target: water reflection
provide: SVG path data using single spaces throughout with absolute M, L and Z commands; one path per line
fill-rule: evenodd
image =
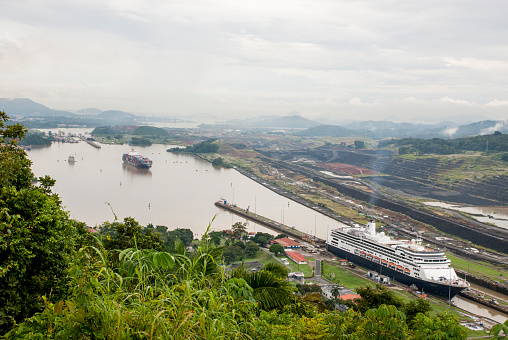
M 123 171 L 131 175 L 150 176 L 152 176 L 152 172 L 151 172 L 150 168 L 140 168 L 129 164 L 123 163 L 122 168 L 123 166 Z

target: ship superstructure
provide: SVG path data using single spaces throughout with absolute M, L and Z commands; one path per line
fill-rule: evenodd
M 416 285 L 420 290 L 450 298 L 463 289 L 469 287 L 469 283 L 458 277 L 451 265 L 451 262 L 442 251 L 435 250 L 422 245 L 420 240 L 395 240 L 388 236 L 384 232 L 376 233 L 376 224 L 372 221 L 364 227 L 356 226 L 345 226 L 332 230 L 327 241 L 328 250 L 339 256 L 369 269 L 374 270 L 399 282 L 409 285 Z
M 142 156 L 137 152 L 133 149 L 130 149 L 132 150 L 128 153 L 123 154 L 122 159 L 125 163 L 138 167 L 143 168 L 150 168 L 152 165 L 152 160 L 151 160 L 146 157 Z

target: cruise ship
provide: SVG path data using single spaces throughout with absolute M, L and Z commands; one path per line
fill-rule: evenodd
M 432 249 L 422 245 L 420 240 L 395 240 L 388 236 L 384 232 L 376 233 L 376 224 L 372 220 L 365 227 L 357 226 L 345 226 L 331 231 L 327 241 L 327 249 L 331 252 L 342 258 L 379 273 L 406 285 L 415 285 L 421 291 L 446 297 L 450 299 L 460 291 L 469 287 L 469 283 L 463 279 L 459 278 L 451 266 L 451 262 L 443 252 Z

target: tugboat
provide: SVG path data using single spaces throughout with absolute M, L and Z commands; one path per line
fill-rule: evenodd
M 139 168 L 150 168 L 152 165 L 152 160 L 151 160 L 146 157 L 142 156 L 137 152 L 133 149 L 130 149 L 132 150 L 128 153 L 123 154 L 122 159 L 126 164 L 132 165 Z

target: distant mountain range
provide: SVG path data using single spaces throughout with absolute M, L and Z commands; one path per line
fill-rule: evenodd
M 427 124 L 397 123 L 386 121 L 367 121 L 350 123 L 343 126 L 333 125 L 323 125 L 312 127 L 303 131 L 296 132 L 295 135 L 304 136 L 321 136 L 344 137 L 361 137 L 374 139 L 395 138 L 420 138 L 424 139 L 437 138 L 442 138 L 449 139 L 488 134 L 492 134 L 496 131 L 503 133 L 508 133 L 508 121 L 500 121 L 486 120 L 465 125 L 457 125 L 451 122 L 444 122 L 436 124 Z
M 293 134 L 301 136 L 324 136 L 369 138 L 378 140 L 388 138 L 406 138 L 410 137 L 427 139 L 434 138 L 456 138 L 494 133 L 496 131 L 503 133 L 508 133 L 508 121 L 485 120 L 464 125 L 458 125 L 452 122 L 444 122 L 436 124 L 396 123 L 389 121 L 363 121 L 353 122 L 341 125 L 324 125 L 319 122 L 305 118 L 297 114 L 286 116 L 261 116 L 253 118 L 229 120 L 225 122 L 213 124 L 214 127 L 256 129 L 299 129 Z M 54 110 L 27 98 L 18 98 L 12 99 L 0 98 L 0 110 L 6 112 L 10 116 L 19 116 L 18 121 L 28 127 L 48 127 L 52 124 L 84 125 L 93 127 L 112 125 L 136 125 L 137 117 L 133 114 L 127 112 L 115 110 L 102 111 L 95 108 L 87 108 L 73 112 L 61 110 Z M 33 120 L 37 116 L 37 120 Z
M 41 104 L 35 102 L 27 98 L 18 98 L 12 99 L 4 98 L 0 98 L 0 110 L 6 112 L 9 116 L 16 115 L 29 116 L 34 117 L 55 116 L 59 116 L 70 117 L 75 115 L 69 111 L 55 110 L 51 109 Z
M 81 125 L 91 126 L 118 125 L 122 124 L 127 125 L 136 123 L 136 116 L 130 113 L 116 110 L 101 111 L 95 108 L 89 108 L 77 111 L 76 112 L 80 114 L 73 113 L 69 111 L 57 110 L 52 109 L 26 98 L 18 98 L 12 99 L 4 98 L 0 98 L 0 110 L 6 112 L 8 116 L 19 116 L 22 123 L 29 127 L 33 127 L 33 118 L 39 118 L 37 124 L 46 127 L 47 122 L 41 119 L 52 117 L 50 124 L 60 123 L 58 124 Z M 59 120 L 55 120 L 57 116 Z
M 242 120 L 240 119 L 229 120 L 224 123 L 219 125 L 241 126 L 246 127 L 256 128 L 291 129 L 303 129 L 321 125 L 319 122 L 310 120 L 301 116 L 297 115 L 292 115 L 290 116 L 261 116 Z

